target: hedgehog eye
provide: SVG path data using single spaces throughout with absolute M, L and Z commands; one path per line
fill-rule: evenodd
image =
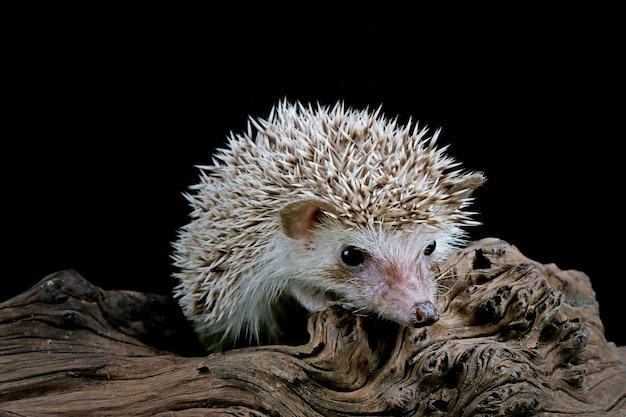
M 425 248 L 423 253 L 424 253 L 425 256 L 429 256 L 435 251 L 436 245 L 436 241 L 432 241 L 432 242 L 428 244 Z
M 364 263 L 366 259 L 366 253 L 359 249 L 353 246 L 345 246 L 341 251 L 341 259 L 346 265 L 351 267 L 358 266 Z

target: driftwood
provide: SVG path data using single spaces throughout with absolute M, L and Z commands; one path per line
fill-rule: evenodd
M 605 340 L 597 303 L 587 275 L 580 272 L 559 270 L 555 265 L 542 265 L 523 256 L 515 247 L 496 239 L 483 239 L 455 255 L 443 266 L 448 273 L 440 283 L 448 288 L 441 302 L 442 317 L 437 324 L 421 329 L 409 329 L 358 316 L 335 307 L 309 317 L 310 342 L 299 346 L 263 346 L 205 355 L 170 297 L 126 291 L 105 291 L 94 286 L 72 271 L 62 271 L 47 277 L 31 289 L 0 305 L 0 414 L 10 416 L 200 416 L 219 415 L 242 416 L 562 416 L 626 416 L 626 349 Z

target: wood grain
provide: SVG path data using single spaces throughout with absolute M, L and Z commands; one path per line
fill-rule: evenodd
M 626 416 L 626 348 L 607 342 L 591 283 L 584 273 L 535 262 L 522 255 L 515 247 L 497 239 L 483 239 L 468 246 L 442 265 L 441 320 L 431 326 L 415 330 L 351 314 L 337 306 L 312 315 L 308 322 L 309 342 L 299 346 L 278 345 L 246 348 L 205 355 L 172 298 L 128 291 L 106 291 L 94 286 L 74 271 L 63 271 L 50 275 L 24 293 L 0 304 L 0 414 L 8 416 L 350 416 Z

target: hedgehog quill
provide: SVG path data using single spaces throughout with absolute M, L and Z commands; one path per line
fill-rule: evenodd
M 283 323 L 289 319 L 289 304 L 313 312 L 338 304 L 356 313 L 369 315 L 410 327 L 426 326 L 438 321 L 440 313 L 436 305 L 436 265 L 467 243 L 465 227 L 479 224 L 467 208 L 473 200 L 472 194 L 485 180 L 483 173 L 463 170 L 458 162 L 446 154 L 447 147 L 437 147 L 438 128 L 433 134 L 410 121 L 403 125 L 383 115 L 380 107 L 375 111 L 354 109 L 339 102 L 331 107 L 284 101 L 277 103 L 266 119 L 251 118 L 244 133 L 230 135 L 225 146 L 214 152 L 211 165 L 199 166 L 200 180 L 184 194 L 191 208 L 190 221 L 179 229 L 172 254 L 177 282 L 174 295 L 207 351 L 221 351 L 239 344 L 279 343 L 285 335 Z

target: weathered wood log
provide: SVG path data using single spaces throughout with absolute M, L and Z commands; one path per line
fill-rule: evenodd
M 252 416 L 505 416 L 626 416 L 626 348 L 606 341 L 595 295 L 587 276 L 579 271 L 561 271 L 554 265 L 542 265 L 523 256 L 515 247 L 496 239 L 483 239 L 452 257 L 443 267 L 446 273 L 442 281 L 441 320 L 428 328 L 411 329 L 351 314 L 337 307 L 312 315 L 308 323 L 310 342 L 299 346 L 263 346 L 205 355 L 174 301 L 170 297 L 126 291 L 105 291 L 94 286 L 72 271 L 62 271 L 47 277 L 26 292 L 0 304 L 0 413 L 9 416 L 207 416 L 211 415 Z

